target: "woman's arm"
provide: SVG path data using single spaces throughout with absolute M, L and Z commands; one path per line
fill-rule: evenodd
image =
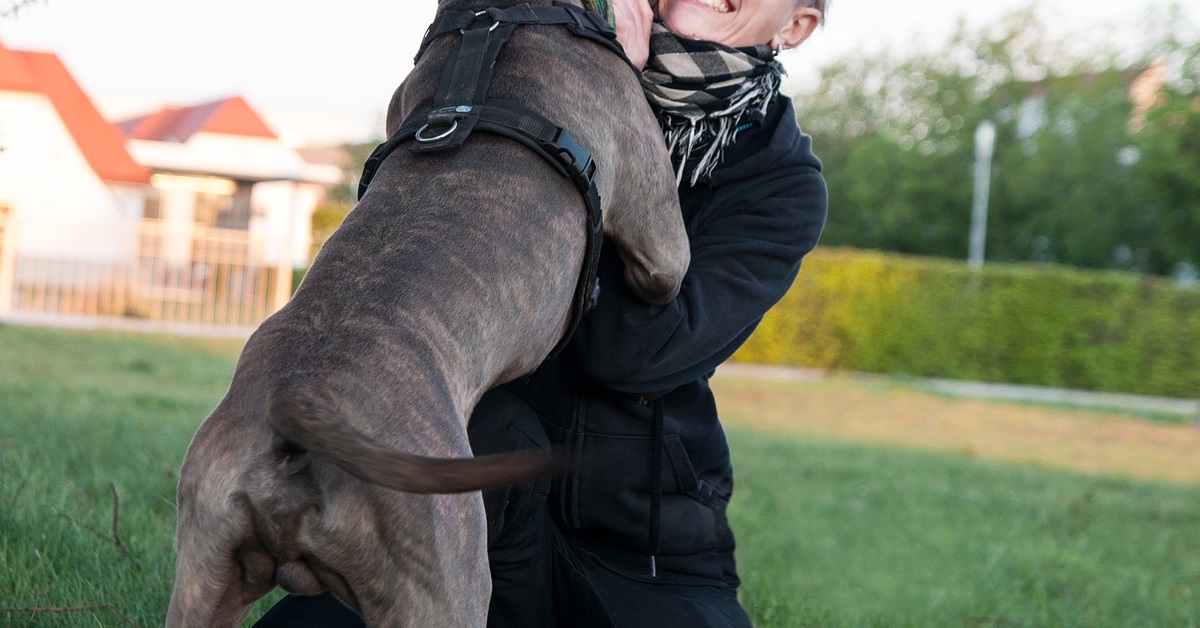
M 585 317 L 572 344 L 571 355 L 591 381 L 608 388 L 631 394 L 661 393 L 706 374 L 727 358 L 745 341 L 765 312 L 787 293 L 799 269 L 801 260 L 815 245 L 824 222 L 826 203 L 825 184 L 816 165 L 800 164 L 761 175 L 713 195 L 711 216 L 694 221 L 690 235 L 692 261 L 678 297 L 664 307 L 644 304 L 623 285 L 620 260 L 614 255 L 605 255 L 601 269 L 602 291 L 597 307 Z

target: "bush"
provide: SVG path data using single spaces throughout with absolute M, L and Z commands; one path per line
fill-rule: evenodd
M 961 262 L 825 247 L 808 256 L 796 284 L 734 357 L 735 361 L 853 370 L 1184 397 L 1200 394 L 1200 291 L 1177 286 L 1161 278 L 1114 272 L 1085 271 L 1053 266 L 990 264 L 977 272 Z
M 315 256 L 321 247 L 341 224 L 353 206 L 347 202 L 326 202 L 315 209 L 311 218 L 312 226 L 313 243 L 310 253 L 310 259 Z

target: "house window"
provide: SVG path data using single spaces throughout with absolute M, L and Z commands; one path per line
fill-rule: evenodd
M 231 211 L 233 203 L 232 195 L 199 190 L 196 195 L 195 216 L 196 223 L 210 227 L 222 227 L 222 217 Z
M 252 183 L 221 178 L 163 173 L 152 175 L 151 182 L 156 191 L 154 200 L 148 200 L 145 210 L 145 217 L 176 220 L 188 215 L 197 225 L 226 229 L 248 230 L 251 209 L 250 204 Z
M 155 220 L 162 218 L 161 203 L 161 194 L 157 188 L 151 188 L 145 192 L 143 203 L 143 218 Z
M 218 227 L 224 228 L 245 230 L 249 228 L 249 223 L 252 211 L 251 204 L 253 182 L 238 181 L 230 201 L 229 210 L 218 216 Z
M 196 198 L 196 223 L 206 226 L 227 229 L 248 229 L 251 210 L 251 183 L 238 182 L 231 193 L 208 191 L 198 191 Z

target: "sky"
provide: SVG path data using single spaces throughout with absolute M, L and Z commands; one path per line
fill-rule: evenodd
M 288 142 L 315 143 L 374 139 L 382 134 L 384 114 L 392 92 L 410 69 L 418 43 L 436 8 L 435 0 L 319 0 L 208 0 L 199 3 L 174 0 L 42 0 L 21 10 L 15 17 L 0 18 L 0 42 L 9 48 L 56 52 L 107 117 L 119 121 L 165 104 L 190 105 L 242 94 Z M 928 0 L 918 3 L 889 0 L 831 0 L 827 24 L 798 49 L 782 55 L 793 89 L 819 88 L 817 67 L 850 53 L 916 45 L 932 48 L 947 39 L 961 19 L 970 27 L 983 27 L 1031 5 L 1030 0 Z M 1167 6 L 1171 0 L 1040 0 L 1037 11 L 1045 23 L 1072 33 L 1110 33 L 1114 40 L 1133 30 L 1151 10 Z M 1200 0 L 1174 0 L 1196 31 L 1200 29 Z

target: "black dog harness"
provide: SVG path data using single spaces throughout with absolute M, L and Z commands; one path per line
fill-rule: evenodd
M 565 334 L 551 354 L 555 356 L 572 336 L 583 314 L 594 306 L 599 294 L 597 271 L 602 238 L 601 202 L 594 178 L 596 167 L 589 152 L 575 141 L 568 132 L 545 118 L 517 104 L 486 98 L 498 54 L 518 25 L 562 25 L 574 34 L 601 43 L 626 59 L 613 30 L 594 13 L 571 5 L 555 3 L 549 6 L 520 5 L 504 9 L 492 8 L 479 11 L 450 11 L 442 13 L 428 29 L 416 58 L 420 59 L 432 41 L 446 34 L 461 33 L 459 48 L 447 61 L 432 105 L 413 112 L 390 138 L 376 148 L 366 161 L 358 190 L 359 199 L 363 196 L 380 165 L 399 145 L 411 141 L 408 150 L 418 154 L 460 147 L 474 130 L 480 129 L 516 140 L 540 155 L 581 191 L 587 210 L 587 247 L 575 298 L 572 319 Z

